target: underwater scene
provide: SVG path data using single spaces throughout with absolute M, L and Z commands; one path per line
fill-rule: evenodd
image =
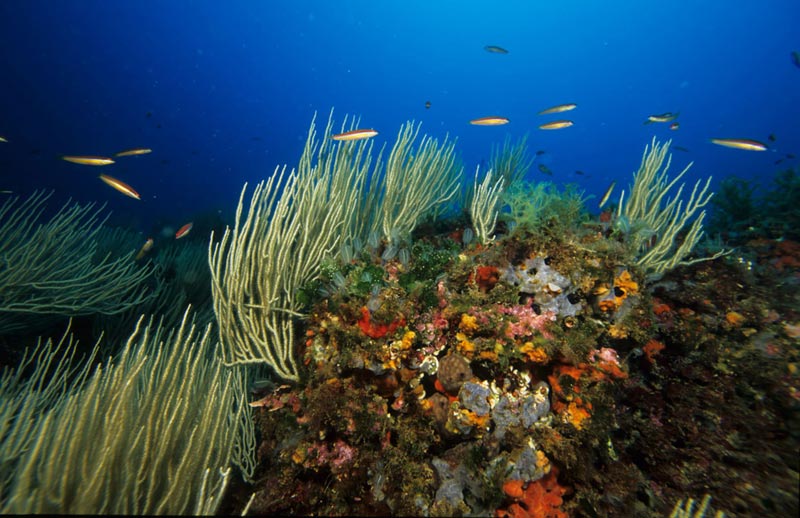
M 800 7 L 797 0 L 747 1 L 347 1 L 7 0 L 0 3 L 0 496 L 2 514 L 354 516 L 609 517 L 797 517 L 800 513 Z

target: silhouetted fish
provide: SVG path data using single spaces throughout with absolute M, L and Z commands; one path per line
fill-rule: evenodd
M 563 104 L 551 107 L 538 112 L 538 115 L 543 115 L 548 114 L 559 113 L 572 110 L 576 108 L 578 104 L 572 103 L 566 103 L 568 104 Z
M 659 123 L 663 123 L 670 122 L 674 120 L 679 116 L 679 112 L 674 113 L 670 112 L 667 112 L 662 114 L 650 115 L 644 123 L 644 124 Z
M 153 151 L 149 148 L 132 148 L 116 153 L 114 157 L 136 156 L 139 155 L 148 154 Z
M 800 68 L 800 52 L 796 51 L 792 51 L 791 55 L 793 64 L 799 68 Z
M 508 50 L 505 49 L 501 47 L 492 45 L 489 45 L 484 47 L 485 50 L 491 53 L 502 54 L 509 54 Z

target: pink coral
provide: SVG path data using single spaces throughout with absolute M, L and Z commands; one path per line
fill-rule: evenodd
M 617 351 L 611 348 L 602 348 L 600 349 L 591 351 L 589 358 L 589 360 L 593 362 L 597 361 L 609 363 L 619 366 L 619 359 Z
M 328 465 L 332 473 L 336 474 L 344 472 L 355 460 L 358 451 L 341 439 L 337 439 L 332 446 L 324 443 L 317 443 L 310 447 L 308 459 L 313 459 L 316 452 L 316 466 Z
M 445 331 L 449 329 L 449 322 L 442 314 L 442 312 L 437 310 L 432 313 L 426 312 L 415 326 L 418 332 L 420 337 L 427 345 L 422 351 L 426 354 L 430 354 L 438 352 L 445 345 L 446 341 Z
M 498 306 L 498 311 L 504 314 L 510 315 L 516 319 L 516 322 L 509 322 L 504 333 L 509 339 L 514 339 L 533 335 L 538 332 L 548 339 L 554 338 L 546 329 L 548 323 L 556 320 L 556 314 L 553 312 L 546 312 L 541 314 L 537 314 L 530 305 L 518 305 L 513 307 Z

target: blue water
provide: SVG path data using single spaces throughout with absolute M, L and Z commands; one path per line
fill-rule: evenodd
M 6 0 L 0 3 L 0 134 L 10 141 L 0 145 L 0 188 L 24 194 L 36 189 L 54 189 L 59 200 L 107 201 L 116 218 L 145 233 L 160 225 L 179 226 L 202 212 L 232 214 L 244 181 L 252 184 L 268 176 L 278 164 L 296 165 L 313 113 L 323 125 L 332 107 L 339 122 L 345 114 L 361 116 L 362 126 L 378 129 L 377 142 L 392 144 L 403 121 L 423 121 L 422 131 L 437 137 L 456 136 L 467 179 L 507 134 L 516 138 L 528 133 L 531 151 L 546 150 L 540 158 L 555 174 L 550 178 L 532 169 L 530 179 L 578 183 L 590 194 L 600 196 L 612 180 L 627 185 L 653 135 L 691 150 L 674 154 L 676 167 L 695 161 L 687 180 L 714 175 L 715 182 L 729 174 L 768 182 L 781 167 L 797 165 L 797 159 L 773 164 L 787 153 L 800 154 L 800 69 L 792 63 L 790 52 L 800 49 L 800 1 L 776 0 L 761 4 L 736 0 L 648 2 L 636 1 L 372 1 L 254 2 L 79 0 Z M 150 147 L 154 152 L 99 169 L 60 161 L 59 155 L 108 155 L 129 147 Z M 768 152 L 747 152 L 709 144 L 709 137 L 753 138 L 771 145 Z M 142 202 L 125 197 L 96 179 L 100 171 L 129 182 L 142 196 Z M 642 125 L 648 114 L 679 112 L 680 130 L 671 132 L 665 124 Z M 469 119 L 500 114 L 512 122 L 502 127 L 471 127 Z M 572 128 L 547 132 L 536 127 L 564 115 L 576 122 Z M 579 107 L 568 114 L 536 116 L 539 110 L 570 101 Z M 509 49 L 505 56 L 484 51 L 486 44 Z

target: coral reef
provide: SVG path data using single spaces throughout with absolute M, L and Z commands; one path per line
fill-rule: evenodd
M 446 233 L 416 239 L 407 262 L 382 258 L 381 247 L 363 249 L 347 263 L 333 262 L 324 267 L 325 296 L 310 299 L 303 362 L 307 370 L 303 383 L 268 394 L 257 412 L 261 474 L 250 511 L 267 514 L 343 514 L 544 516 L 665 516 L 680 497 L 710 493 L 734 515 L 748 510 L 787 515 L 797 510 L 796 459 L 779 456 L 779 451 L 796 451 L 800 398 L 796 341 L 799 314 L 796 296 L 787 280 L 796 284 L 797 268 L 788 258 L 796 253 L 789 245 L 765 246 L 750 269 L 738 256 L 703 262 L 667 272 L 658 282 L 647 285 L 622 246 L 616 246 L 601 220 L 556 233 L 519 230 L 487 246 L 461 244 Z M 239 509 L 250 489 L 243 487 L 231 497 L 230 510 Z

